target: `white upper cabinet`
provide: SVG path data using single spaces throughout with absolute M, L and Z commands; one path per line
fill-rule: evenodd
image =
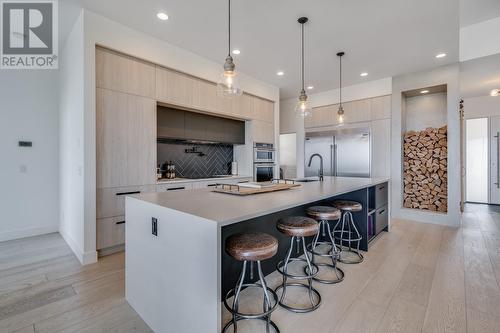
M 141 60 L 98 47 L 96 50 L 96 84 L 97 88 L 103 88 L 130 94 L 152 98 L 155 98 L 155 65 L 149 63 Z
M 375 120 L 383 119 L 387 119 L 391 118 L 391 95 L 386 95 L 388 96 L 384 96 L 373 98 L 371 99 L 371 103 L 372 119 Z

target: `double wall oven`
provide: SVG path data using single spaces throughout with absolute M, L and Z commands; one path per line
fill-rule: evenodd
M 271 181 L 274 177 L 275 161 L 275 149 L 273 144 L 263 143 L 259 143 L 255 142 L 254 145 L 254 181 L 259 182 Z

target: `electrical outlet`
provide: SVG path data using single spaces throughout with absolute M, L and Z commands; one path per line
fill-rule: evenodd
M 152 217 L 152 233 L 154 236 L 158 236 L 158 225 L 157 218 Z

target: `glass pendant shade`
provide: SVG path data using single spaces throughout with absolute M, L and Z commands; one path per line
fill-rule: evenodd
M 344 123 L 344 110 L 342 106 L 339 106 L 339 108 L 337 112 L 338 118 L 338 123 L 339 125 L 343 125 Z
M 302 117 L 307 117 L 311 115 L 312 108 L 310 104 L 307 100 L 300 100 L 300 98 L 298 102 L 296 105 L 295 111 L 297 116 Z
M 240 86 L 239 82 L 239 78 L 237 72 L 233 70 L 229 71 L 225 70 L 220 76 L 217 85 L 217 93 L 222 96 L 229 97 L 242 95 L 243 92 Z

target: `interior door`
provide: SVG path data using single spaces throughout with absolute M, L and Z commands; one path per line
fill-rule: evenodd
M 333 161 L 332 163 L 333 156 L 333 146 L 334 142 L 332 136 L 323 136 L 321 137 L 307 137 L 305 143 L 305 176 L 308 177 L 314 176 L 318 176 L 318 172 L 320 168 L 320 158 L 314 157 L 311 162 L 311 166 L 308 166 L 311 156 L 315 154 L 319 154 L 323 160 L 323 176 L 333 176 Z
M 500 138 L 500 116 L 495 117 L 491 117 L 490 122 L 490 204 L 500 204 Z

